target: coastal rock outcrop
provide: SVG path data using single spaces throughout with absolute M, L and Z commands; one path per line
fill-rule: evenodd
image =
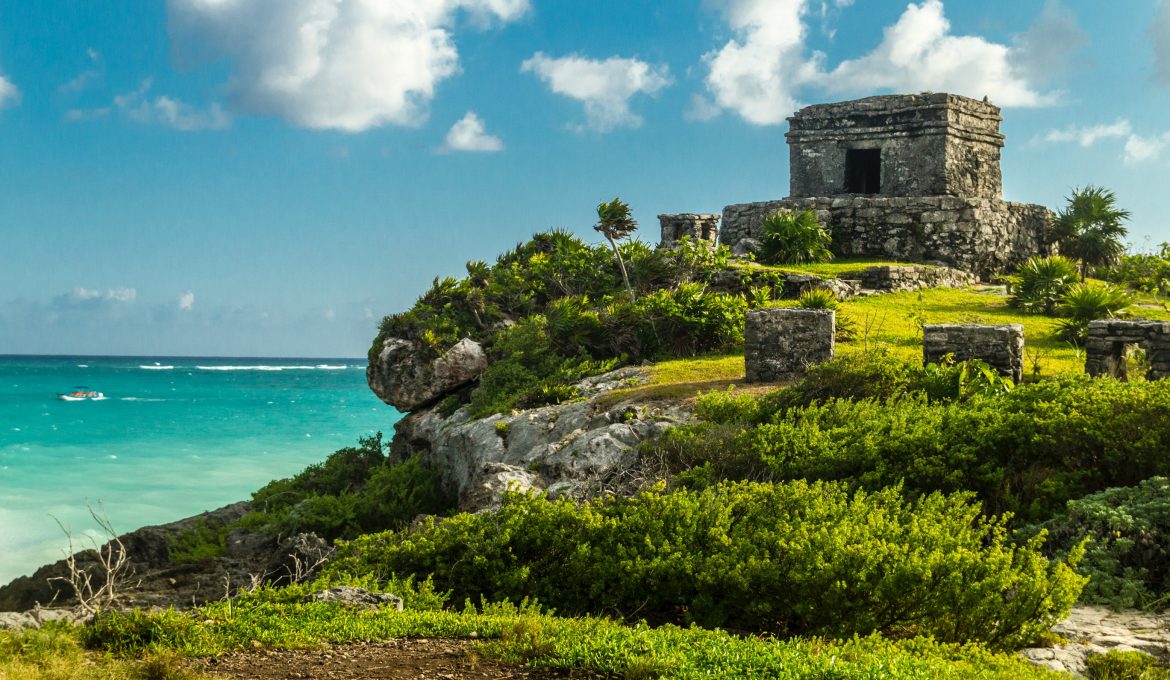
M 476 419 L 472 418 L 466 406 L 447 417 L 434 408 L 414 412 L 396 424 L 395 456 L 421 453 L 428 463 L 440 471 L 445 485 L 460 498 L 460 510 L 474 512 L 497 507 L 505 490 L 543 490 L 553 496 L 587 497 L 627 482 L 637 473 L 638 444 L 690 419 L 691 412 L 684 402 L 633 403 L 607 394 L 616 388 L 644 383 L 647 373 L 641 368 L 629 367 L 583 380 L 576 385 L 585 400 Z
M 459 341 L 440 356 L 431 359 L 412 341 L 389 336 L 383 342 L 377 357 L 367 366 L 367 382 L 374 393 L 386 403 L 403 412 L 414 411 L 477 379 L 488 366 L 487 356 L 480 344 L 468 338 Z
M 1053 670 L 1066 672 L 1082 677 L 1087 671 L 1087 661 L 1090 656 L 1111 651 L 1140 652 L 1162 659 L 1170 659 L 1170 614 L 1154 614 L 1135 610 L 1115 611 L 1093 606 L 1076 606 L 1066 619 L 1052 629 L 1054 633 L 1068 640 L 1067 644 L 1025 649 L 1019 654 L 1033 663 Z

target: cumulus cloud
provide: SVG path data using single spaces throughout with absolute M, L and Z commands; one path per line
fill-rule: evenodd
M 484 124 L 475 113 L 470 111 L 452 126 L 447 135 L 442 149 L 448 151 L 495 152 L 503 149 L 504 145 L 500 138 L 486 133 Z
M 1013 67 L 1010 48 L 978 37 L 953 35 L 941 0 L 925 0 L 920 4 L 911 4 L 894 25 L 885 28 L 883 39 L 877 48 L 864 57 L 843 62 L 827 75 L 827 89 L 834 94 L 851 94 L 879 89 L 905 92 L 928 91 L 946 91 L 978 98 L 985 95 L 1001 106 L 1040 106 L 1054 103 L 1054 97 L 1040 92 Z
M 12 82 L 0 74 L 0 109 L 7 108 L 19 102 L 20 98 L 20 91 Z
M 1101 139 L 1124 137 L 1130 136 L 1132 129 L 1130 122 L 1125 119 L 1119 119 L 1113 123 L 1093 126 L 1082 126 L 1074 125 L 1061 129 L 1053 129 L 1033 141 L 1052 143 L 1075 143 L 1083 147 L 1091 146 Z
M 467 13 L 480 25 L 514 21 L 529 10 L 528 0 L 168 0 L 169 29 L 179 61 L 189 66 L 204 61 L 225 61 L 230 64 L 229 99 L 233 108 L 255 114 L 277 116 L 298 127 L 356 132 L 387 124 L 416 125 L 425 120 L 428 106 L 439 83 L 459 72 L 458 52 L 450 29 L 459 10 Z
M 178 306 L 180 310 L 189 311 L 193 308 L 195 300 L 195 295 L 191 290 L 180 294 L 178 301 Z
M 62 311 L 88 309 L 94 309 L 135 303 L 137 296 L 136 289 L 127 287 L 111 288 L 104 291 L 82 287 L 76 287 L 73 291 L 55 297 L 52 301 L 52 308 L 57 311 Z
M 157 124 L 183 131 L 214 130 L 225 129 L 231 125 L 231 118 L 217 102 L 206 109 L 201 110 L 179 100 L 166 96 L 150 96 L 152 81 L 148 78 L 136 91 L 115 97 L 114 105 L 118 110 L 131 119 L 144 124 Z M 82 113 L 97 116 L 104 115 L 101 108 Z M 67 118 L 74 113 L 69 111 Z M 81 117 L 70 120 L 85 119 Z
M 800 94 L 811 91 L 830 96 L 858 96 L 881 91 L 909 92 L 946 91 L 979 98 L 986 96 L 1001 106 L 1038 106 L 1055 104 L 1056 94 L 1042 92 L 1036 85 L 1041 75 L 1050 80 L 1085 39 L 1076 22 L 1057 2 L 1050 2 L 1030 29 L 1016 38 L 1014 46 L 996 43 L 977 36 L 954 35 L 941 0 L 926 0 L 909 4 L 897 21 L 884 29 L 882 41 L 870 52 L 828 69 L 825 54 L 807 50 L 807 22 L 819 16 L 824 22 L 831 5 L 813 0 L 722 0 L 721 5 L 734 37 L 723 46 L 702 57 L 708 72 L 704 83 L 714 105 L 735 112 L 745 120 L 756 125 L 777 125 L 800 106 Z M 692 118 L 712 117 L 708 111 L 692 105 Z M 1045 40 L 1064 40 L 1063 45 L 1048 45 Z M 847 8 L 851 2 L 836 2 L 834 8 Z
M 796 90 L 819 76 L 818 56 L 806 60 L 804 53 L 806 30 L 804 20 L 809 8 L 809 0 L 724 0 L 723 10 L 735 37 L 718 50 L 707 53 L 702 59 L 708 70 L 705 84 L 716 106 L 734 111 L 747 121 L 760 126 L 780 123 L 797 108 Z M 692 111 L 702 112 L 711 117 L 709 108 L 696 108 L 692 104 Z
M 1170 0 L 1161 0 L 1156 11 L 1155 17 L 1150 30 L 1155 54 L 1156 77 L 1162 85 L 1170 87 Z
M 85 51 L 90 66 L 79 73 L 76 77 L 60 86 L 59 91 L 65 94 L 71 94 L 81 92 L 85 90 L 104 76 L 105 70 L 104 60 L 98 52 L 92 48 Z
M 1155 160 L 1159 158 L 1164 149 L 1170 144 L 1170 132 L 1161 135 L 1149 137 L 1133 134 L 1128 137 L 1124 149 L 1124 158 L 1127 163 L 1132 164 Z
M 577 55 L 553 58 L 538 52 L 522 63 L 521 71 L 534 73 L 549 86 L 553 92 L 584 103 L 586 121 L 584 126 L 574 126 L 579 131 L 607 132 L 620 127 L 639 127 L 643 119 L 630 110 L 630 99 L 638 94 L 653 95 L 672 83 L 667 65 L 655 65 L 633 58 L 610 57 L 604 60 L 596 60 Z

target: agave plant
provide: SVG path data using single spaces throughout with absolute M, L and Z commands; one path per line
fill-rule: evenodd
M 829 248 L 831 237 L 825 227 L 818 222 L 815 212 L 811 210 L 799 212 L 781 210 L 766 218 L 762 225 L 762 240 L 760 252 L 760 260 L 767 264 L 799 264 L 825 262 L 832 259 L 833 255 Z
M 1066 289 L 1077 280 L 1077 264 L 1065 257 L 1055 256 L 1053 257 L 1033 257 L 1022 265 L 1013 280 L 1013 295 L 1011 299 L 1011 305 L 1030 311 L 1036 311 L 1051 315 L 1055 312 Z
M 1059 309 L 1061 315 L 1069 318 L 1060 322 L 1058 326 L 1058 334 L 1065 340 L 1079 344 L 1083 343 L 1088 327 L 1089 322 L 1097 319 L 1112 318 L 1123 314 L 1125 309 L 1132 303 L 1132 299 L 1126 290 L 1109 285 L 1096 287 L 1081 283 L 1070 285 L 1062 297 Z

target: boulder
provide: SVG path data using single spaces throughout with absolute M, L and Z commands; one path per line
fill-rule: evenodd
M 332 602 L 360 609 L 379 609 L 386 604 L 397 611 L 403 611 L 404 605 L 403 599 L 396 595 L 388 593 L 376 593 L 364 589 L 346 586 L 338 586 L 312 594 L 306 600 L 312 602 Z
M 377 357 L 367 368 L 367 382 L 374 393 L 386 403 L 403 412 L 412 411 L 436 401 L 445 395 L 478 379 L 488 365 L 487 357 L 480 344 L 468 338 L 461 340 L 440 356 L 432 359 L 416 345 L 405 339 L 389 337 L 382 342 L 382 348 Z
M 732 254 L 737 257 L 746 257 L 750 255 L 758 254 L 762 247 L 762 243 L 756 239 L 748 237 L 739 240 L 732 248 Z

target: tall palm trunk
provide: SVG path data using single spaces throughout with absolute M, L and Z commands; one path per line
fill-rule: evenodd
M 617 259 L 624 283 L 631 300 L 635 299 L 635 294 L 629 280 L 627 270 L 615 240 L 606 234 L 607 241 L 609 241 Z

